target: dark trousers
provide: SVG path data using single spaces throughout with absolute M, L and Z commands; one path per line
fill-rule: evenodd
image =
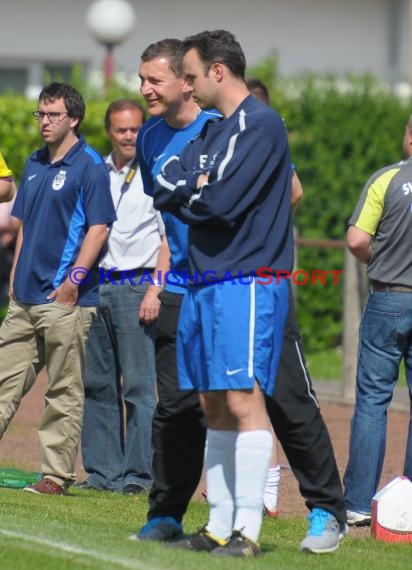
M 149 519 L 159 516 L 171 516 L 180 522 L 186 510 L 189 502 L 198 485 L 202 474 L 206 429 L 206 423 L 196 391 L 180 391 L 176 363 L 176 335 L 180 306 L 184 296 L 163 291 L 159 296 L 161 300 L 161 306 L 156 326 L 156 339 L 155 343 L 158 402 L 153 416 L 152 431 L 153 456 L 152 473 L 153 483 L 149 496 Z
M 346 511 L 342 486 L 328 430 L 324 422 L 306 365 L 302 343 L 297 324 L 293 296 L 290 295 L 289 311 L 285 327 L 283 347 L 273 397 L 266 397 L 267 412 L 277 437 L 284 451 L 293 472 L 299 484 L 300 491 L 309 509 L 316 507 L 324 509 L 333 514 L 341 524 L 346 522 Z
M 153 484 L 149 497 L 149 519 L 158 516 L 171 516 L 181 521 L 191 498 L 197 487 L 202 473 L 206 425 L 196 392 L 179 391 L 176 366 L 176 332 L 182 296 L 165 292 L 161 294 L 162 305 L 157 323 L 156 358 L 159 401 L 154 414 L 152 433 L 154 453 L 153 458 Z M 273 396 L 267 398 L 268 413 L 276 434 L 284 450 L 292 470 L 299 483 L 300 491 L 310 509 L 318 507 L 333 513 L 341 524 L 346 518 L 342 487 L 328 431 L 320 413 L 319 406 L 305 365 L 292 296 L 290 304 L 279 371 Z

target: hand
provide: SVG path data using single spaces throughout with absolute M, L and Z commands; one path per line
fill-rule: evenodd
M 71 282 L 70 279 L 66 279 L 60 286 L 49 295 L 47 297 L 48 300 L 54 300 L 59 303 L 70 306 L 75 306 L 77 302 L 78 296 L 78 286 Z
M 163 289 L 154 285 L 150 285 L 140 305 L 139 314 L 139 319 L 145 323 L 150 324 L 156 320 L 158 316 L 160 307 L 160 300 L 158 299 L 158 295 Z
M 200 174 L 197 180 L 197 189 L 201 188 L 204 185 L 208 183 L 209 177 L 209 173 L 203 173 L 201 174 Z

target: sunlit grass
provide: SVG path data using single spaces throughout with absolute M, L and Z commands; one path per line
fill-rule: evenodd
M 129 535 L 144 524 L 147 510 L 147 498 L 124 496 L 120 494 L 73 490 L 68 497 L 39 496 L 15 490 L 0 489 L 1 516 L 0 521 L 0 568 L 6 570 L 115 570 L 119 569 L 142 570 L 233 570 L 241 569 L 284 570 L 306 569 L 311 570 L 363 570 L 368 567 L 377 570 L 405 570 L 410 568 L 410 545 L 395 545 L 378 543 L 369 538 L 359 538 L 350 535 L 342 541 L 337 553 L 321 556 L 304 555 L 299 550 L 299 544 L 306 531 L 306 520 L 302 517 L 271 519 L 264 520 L 261 536 L 261 545 L 265 555 L 257 559 L 249 560 L 228 559 L 220 560 L 203 553 L 191 553 L 169 549 L 158 543 L 137 542 L 128 540 Z M 192 502 L 185 519 L 186 531 L 191 533 L 204 524 L 207 518 L 207 505 Z
M 321 380 L 340 381 L 342 377 L 343 357 L 343 352 L 342 347 L 337 347 L 335 348 L 322 350 L 306 354 L 306 358 L 308 369 L 312 378 L 315 380 Z M 399 375 L 399 386 L 406 386 L 405 366 L 403 360 L 401 363 Z
M 308 369 L 312 378 L 315 380 L 340 380 L 342 376 L 343 355 L 341 347 L 336 347 L 338 348 L 326 349 L 306 354 L 306 358 Z

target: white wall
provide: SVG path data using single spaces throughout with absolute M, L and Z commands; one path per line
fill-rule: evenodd
M 388 75 L 389 51 L 389 0 L 129 0 L 137 12 L 137 26 L 131 37 L 114 51 L 117 67 L 129 73 L 136 71 L 140 53 L 150 43 L 166 37 L 181 37 L 207 29 L 225 28 L 234 32 L 245 50 L 248 61 L 251 65 L 270 53 L 276 52 L 279 58 L 280 71 L 288 74 L 302 71 L 371 72 L 384 77 Z M 28 60 L 42 60 L 55 61 L 71 59 L 91 62 L 94 68 L 101 69 L 105 49 L 92 39 L 86 27 L 84 15 L 92 0 L 0 0 L 0 67 L 5 61 Z M 403 54 L 405 65 L 409 65 L 407 57 Z

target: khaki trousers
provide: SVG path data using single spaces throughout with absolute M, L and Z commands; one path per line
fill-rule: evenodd
M 88 332 L 95 314 L 95 308 L 75 306 L 71 307 L 56 302 L 42 305 L 26 305 L 11 299 L 6 317 L 0 329 L 0 440 L 19 406 L 21 399 L 31 388 L 39 372 L 45 364 L 48 375 L 48 387 L 45 396 L 45 405 L 39 428 L 41 469 L 43 475 L 66 487 L 75 480 L 75 463 L 78 451 L 82 424 L 84 395 L 83 378 L 85 355 L 85 344 Z

